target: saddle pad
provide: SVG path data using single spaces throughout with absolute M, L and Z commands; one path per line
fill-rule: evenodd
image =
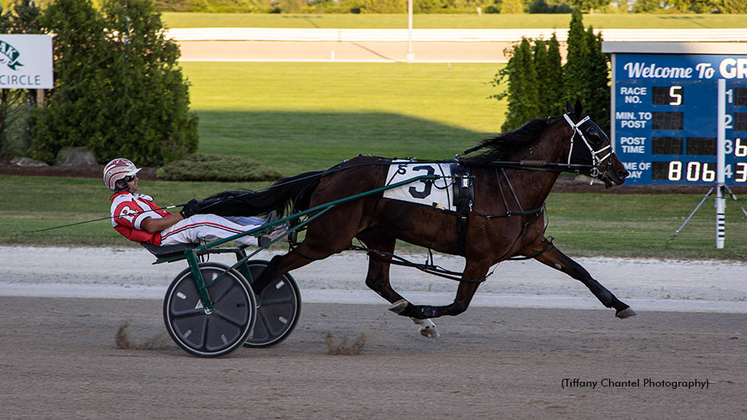
M 395 188 L 385 190 L 383 197 L 398 200 L 440 208 L 451 211 L 456 211 L 452 187 L 453 181 L 451 168 L 449 163 L 425 163 L 407 160 L 393 160 L 388 170 L 386 185 L 390 185 L 424 175 L 436 175 L 446 177 L 433 180 L 420 180 Z

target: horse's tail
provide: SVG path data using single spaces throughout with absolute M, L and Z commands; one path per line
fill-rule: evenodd
M 201 213 L 210 213 L 225 216 L 254 216 L 275 211 L 281 216 L 289 213 L 292 208 L 307 209 L 311 193 L 315 190 L 324 171 L 316 171 L 303 173 L 295 176 L 281 179 L 274 183 L 271 187 L 258 191 L 228 191 L 216 194 L 202 201 Z

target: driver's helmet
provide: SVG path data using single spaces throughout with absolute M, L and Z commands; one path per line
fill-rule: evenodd
M 112 191 L 121 191 L 121 188 L 117 188 L 116 183 L 117 181 L 126 177 L 135 175 L 142 169 L 136 167 L 130 160 L 122 158 L 118 158 L 111 161 L 104 167 L 103 174 L 103 179 L 107 187 Z

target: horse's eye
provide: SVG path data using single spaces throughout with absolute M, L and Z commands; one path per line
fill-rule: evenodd
M 587 133 L 589 138 L 589 141 L 593 144 L 597 144 L 601 143 L 602 139 L 601 134 L 596 128 L 590 128 Z

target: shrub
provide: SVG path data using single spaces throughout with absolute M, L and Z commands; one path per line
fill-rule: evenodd
M 282 175 L 274 169 L 264 164 L 245 157 L 220 155 L 207 155 L 198 153 L 190 155 L 186 159 L 168 163 L 157 171 L 157 177 L 165 180 L 180 181 L 202 181 L 235 182 L 271 181 L 279 179 Z

